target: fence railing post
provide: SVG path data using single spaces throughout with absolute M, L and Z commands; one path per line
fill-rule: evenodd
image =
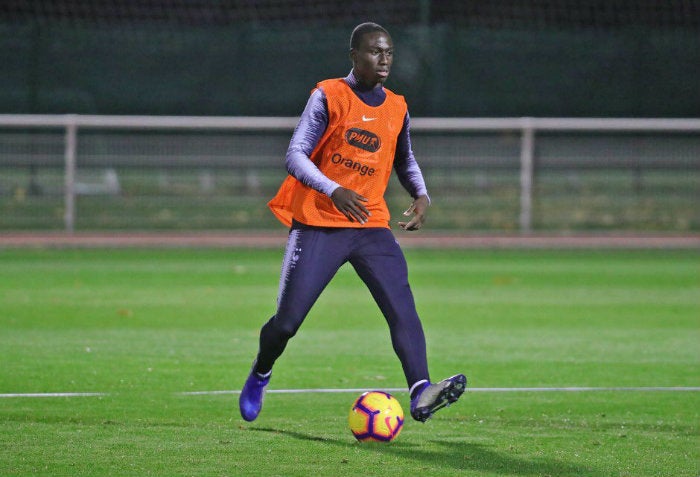
M 76 209 L 75 178 L 76 173 L 77 151 L 77 123 L 75 115 L 67 115 L 65 123 L 65 144 L 64 157 L 65 161 L 64 180 L 64 223 L 66 232 L 73 233 L 75 229 Z
M 532 229 L 532 208 L 534 160 L 534 129 L 531 118 L 523 118 L 523 122 L 521 134 L 520 167 L 520 211 L 519 224 L 521 233 L 529 233 Z

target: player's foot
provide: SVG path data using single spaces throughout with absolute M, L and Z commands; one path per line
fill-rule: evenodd
M 434 384 L 428 384 L 412 399 L 410 408 L 412 417 L 416 420 L 424 422 L 432 416 L 437 411 L 457 401 L 465 390 L 467 381 L 466 377 L 462 374 L 458 374 Z
M 239 406 L 241 415 L 243 419 L 250 422 L 256 419 L 261 410 L 266 388 L 270 380 L 270 375 L 262 379 L 252 368 L 251 371 L 244 385 L 239 398 Z

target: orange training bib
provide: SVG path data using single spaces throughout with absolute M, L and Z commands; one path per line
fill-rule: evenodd
M 323 89 L 327 100 L 329 121 L 326 131 L 311 155 L 311 159 L 327 177 L 344 187 L 353 190 L 369 199 L 365 205 L 371 214 L 367 223 L 350 222 L 343 214 L 336 209 L 330 197 L 304 185 L 292 176 L 286 178 L 276 195 L 267 205 L 282 223 L 289 226 L 293 218 L 306 225 L 330 227 L 389 227 L 389 214 L 384 195 L 392 170 L 398 136 L 403 126 L 407 108 L 404 98 L 385 88 L 386 98 L 382 105 L 374 107 L 365 104 L 341 78 L 321 81 L 316 87 Z

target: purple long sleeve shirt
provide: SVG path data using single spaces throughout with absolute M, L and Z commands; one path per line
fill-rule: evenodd
M 286 157 L 286 166 L 288 173 L 304 184 L 316 190 L 329 196 L 340 185 L 325 176 L 310 159 L 311 154 L 325 132 L 328 125 L 328 111 L 325 93 L 320 89 L 315 89 L 309 99 L 292 136 Z M 401 184 L 414 199 L 422 195 L 428 196 L 427 189 L 421 171 L 412 151 L 410 136 L 410 118 L 407 111 L 402 129 L 399 134 L 394 162 L 394 168 Z M 371 106 L 380 106 L 386 98 L 386 93 L 381 85 L 371 89 L 364 88 L 357 82 L 352 71 L 344 80 L 361 100 Z

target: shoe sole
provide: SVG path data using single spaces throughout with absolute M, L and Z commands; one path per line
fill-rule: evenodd
M 433 414 L 439 410 L 449 406 L 453 403 L 457 401 L 464 392 L 466 388 L 467 380 L 464 375 L 457 375 L 447 379 L 446 381 L 446 387 L 442 389 L 435 400 L 432 405 L 414 409 L 413 417 L 417 420 L 423 422 L 430 418 Z

